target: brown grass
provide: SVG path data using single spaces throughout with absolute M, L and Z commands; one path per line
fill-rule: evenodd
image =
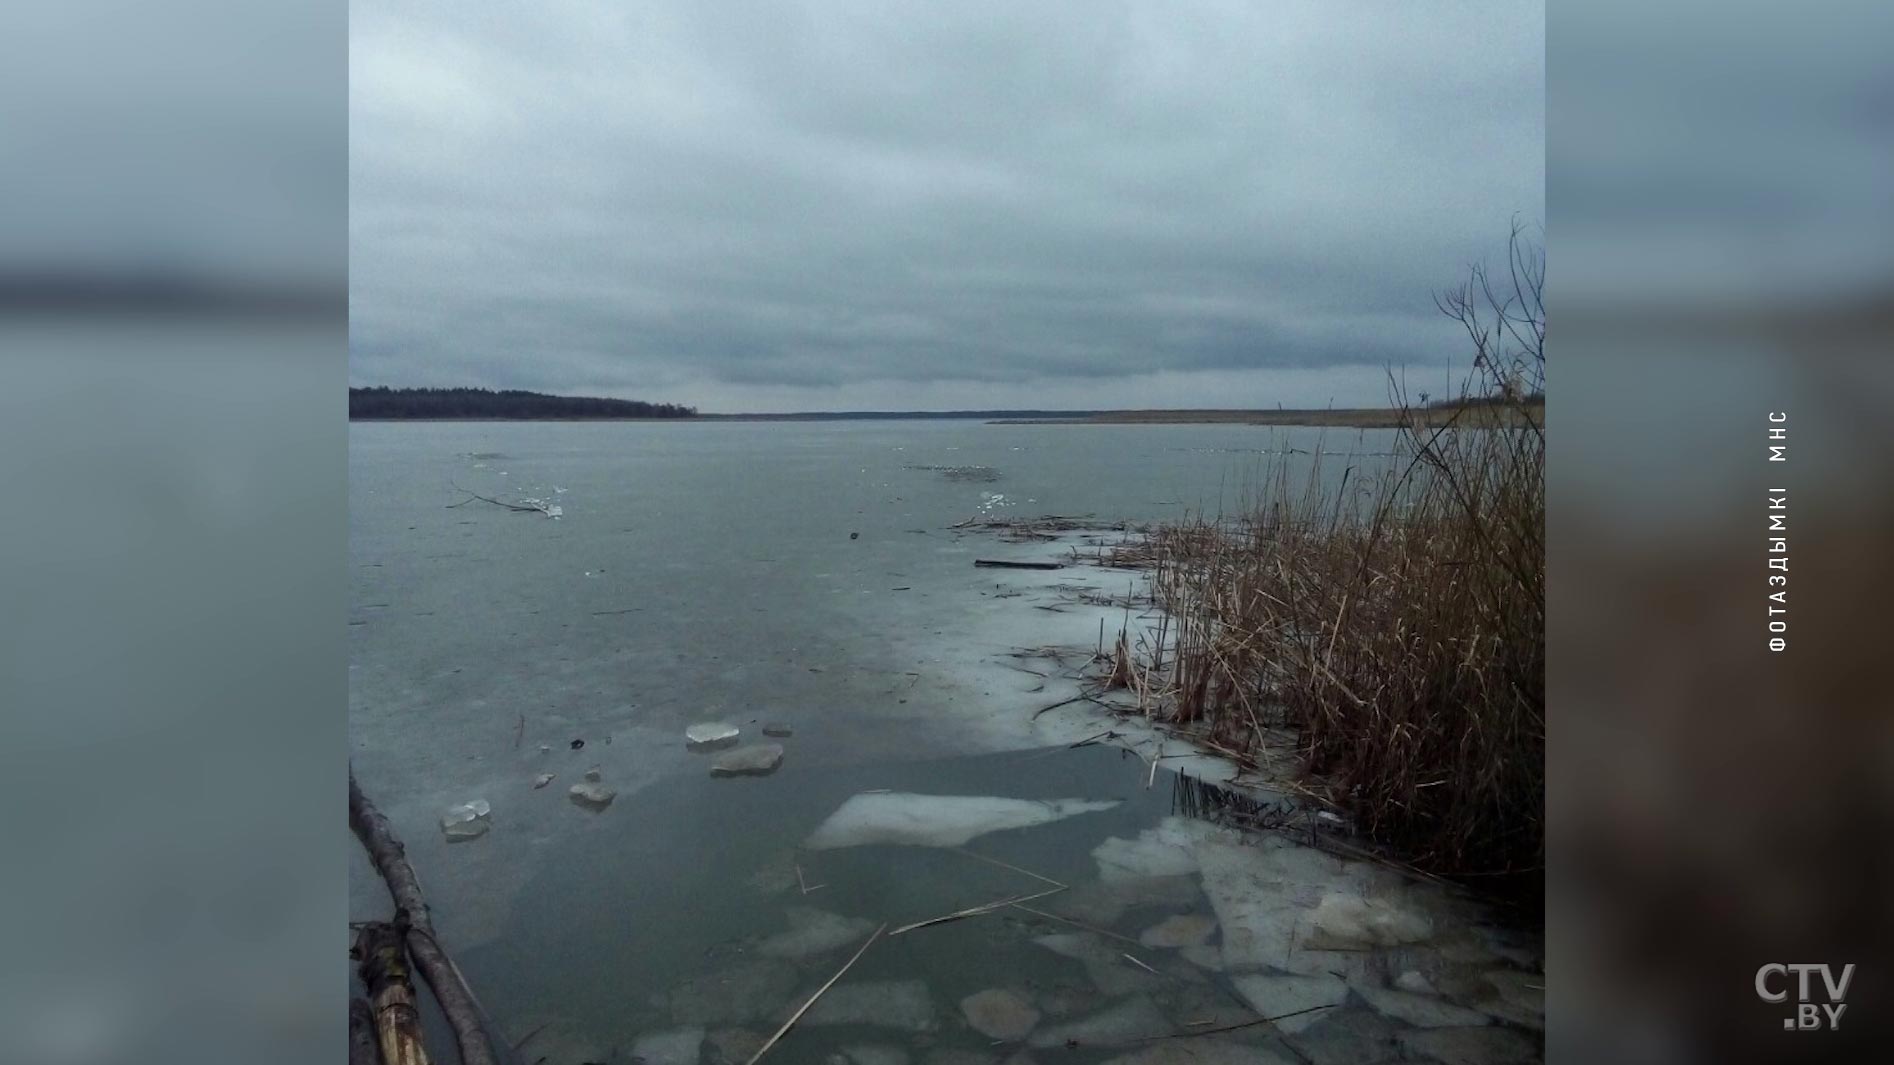
M 1521 408 L 1514 428 L 1411 424 L 1402 431 L 1402 461 L 1378 475 L 1347 468 L 1338 479 L 1324 477 L 1320 462 L 1297 484 L 1280 462 L 1263 479 L 1254 502 L 1236 520 L 1200 520 L 1164 527 L 1121 555 L 1123 563 L 1151 565 L 1153 594 L 1167 616 L 1136 667 L 1123 643 L 1112 657 L 1114 680 L 1137 689 L 1146 712 L 1258 761 L 1270 729 L 1292 729 L 1310 786 L 1350 813 L 1366 834 L 1403 852 L 1416 867 L 1454 877 L 1508 876 L 1528 890 L 1539 881 L 1544 849 L 1544 425 Z M 1501 315 L 1482 319 L 1471 302 L 1486 287 L 1483 273 L 1444 301 L 1478 343 L 1486 398 L 1526 381 L 1543 386 L 1543 312 L 1532 313 L 1540 274 L 1526 271 L 1531 287 L 1512 299 L 1492 299 Z

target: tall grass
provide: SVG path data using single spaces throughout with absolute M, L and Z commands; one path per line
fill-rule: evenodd
M 1299 482 L 1281 462 L 1265 473 L 1239 518 L 1163 526 L 1146 545 L 1153 568 L 1153 592 L 1168 618 L 1137 686 L 1161 692 L 1147 712 L 1197 730 L 1221 747 L 1258 756 L 1289 729 L 1310 779 L 1371 836 L 1393 845 L 1415 866 L 1448 876 L 1511 876 L 1528 886 L 1544 863 L 1544 478 L 1542 257 L 1514 232 L 1507 286 L 1495 286 L 1479 267 L 1465 286 L 1441 296 L 1443 310 L 1467 326 L 1478 356 L 1463 392 L 1481 408 L 1514 406 L 1514 419 L 1431 425 L 1416 417 L 1402 429 L 1396 465 L 1366 477 L 1353 466 L 1332 478 L 1317 464 Z

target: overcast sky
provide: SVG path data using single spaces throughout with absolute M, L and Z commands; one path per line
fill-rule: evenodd
M 1405 367 L 1411 387 L 1438 389 L 1451 358 L 1465 367 L 1464 341 L 1430 300 L 1474 259 L 1501 254 L 1510 219 L 1543 220 L 1543 10 L 1537 3 L 1250 0 L 1228 3 L 771 3 L 356 0 L 351 9 L 351 381 L 359 385 L 481 385 L 676 401 L 711 410 L 1322 405 L 1385 401 L 1388 366 Z

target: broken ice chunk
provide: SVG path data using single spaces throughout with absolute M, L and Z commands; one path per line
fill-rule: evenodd
M 1477 1027 L 1490 1022 L 1485 1014 L 1449 1003 L 1437 997 L 1372 986 L 1357 986 L 1356 991 L 1377 1012 L 1419 1028 Z
M 490 805 L 483 799 L 476 800 L 449 808 L 441 819 L 441 828 L 446 839 L 451 842 L 472 839 L 485 834 L 491 826 L 489 821 Z
M 1277 1028 L 1285 1034 L 1295 1034 L 1322 1020 L 1331 1010 L 1346 1000 L 1349 989 L 1342 979 L 1330 973 L 1312 975 L 1280 974 L 1258 974 L 1233 977 L 1232 982 L 1243 999 L 1264 1016 L 1274 1017 Z
M 1024 996 L 1012 990 L 996 988 L 980 991 L 961 1000 L 961 1011 L 970 1026 L 988 1038 L 1004 1041 L 1022 1040 L 1037 1024 L 1041 1015 Z
M 696 751 L 709 751 L 732 745 L 738 740 L 740 733 L 739 729 L 726 723 L 718 722 L 709 722 L 692 725 L 685 732 L 688 749 Z
M 612 803 L 616 795 L 615 790 L 602 784 L 594 782 L 585 782 L 571 786 L 568 797 L 577 805 L 595 811 L 603 810 Z
M 718 756 L 711 766 L 710 771 L 711 776 L 738 776 L 742 775 L 759 776 L 771 774 L 780 765 L 784 754 L 784 748 L 777 744 L 761 744 L 743 747 Z
M 1110 809 L 1119 804 L 1117 800 L 1096 801 L 1064 799 L 1038 801 L 996 797 L 923 795 L 908 793 L 860 793 L 848 799 L 810 836 L 805 846 L 820 850 L 881 843 L 954 848 L 990 832 L 1041 825 L 1085 813 Z
M 1199 865 L 1190 848 L 1218 837 L 1218 830 L 1204 823 L 1170 816 L 1153 828 L 1144 830 L 1135 839 L 1109 838 L 1092 851 L 1102 879 L 1107 881 L 1151 877 L 1188 875 L 1198 872 Z
M 1426 913 L 1402 905 L 1398 899 L 1382 897 L 1372 898 L 1346 892 L 1330 892 L 1322 897 L 1312 916 L 1313 929 L 1307 940 L 1309 949 L 1358 949 L 1377 946 L 1393 946 L 1422 941 L 1432 937 L 1434 930 L 1432 921 Z

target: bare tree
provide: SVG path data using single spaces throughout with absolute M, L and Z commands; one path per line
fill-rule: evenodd
M 1477 382 L 1484 394 L 1512 401 L 1543 394 L 1545 383 L 1545 348 L 1546 316 L 1544 301 L 1545 253 L 1542 240 L 1534 239 L 1521 221 L 1514 219 L 1509 237 L 1505 274 L 1498 274 L 1483 262 L 1470 266 L 1467 279 L 1457 286 L 1436 294 L 1435 303 L 1442 313 L 1460 323 L 1474 344 L 1473 370 L 1462 391 L 1471 394 Z

